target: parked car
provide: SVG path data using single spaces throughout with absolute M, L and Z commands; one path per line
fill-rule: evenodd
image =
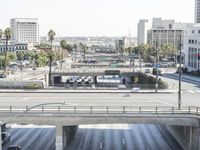
M 150 69 L 145 69 L 145 73 L 150 73 Z
M 21 150 L 21 147 L 19 146 L 10 146 L 6 149 L 9 150 Z
M 0 73 L 0 78 L 7 78 L 7 75 L 3 73 L 1 75 Z

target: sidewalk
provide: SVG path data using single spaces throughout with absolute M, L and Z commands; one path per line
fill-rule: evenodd
M 71 90 L 65 89 L 67 90 L 63 89 L 64 90 L 48 89 L 32 90 L 16 89 L 0 89 L 0 93 L 137 93 L 141 94 L 146 93 L 155 93 L 155 90 L 136 90 L 138 91 L 134 90 Z M 167 93 L 165 94 L 170 93 L 175 93 L 178 91 L 176 90 L 167 89 L 165 90 L 158 90 L 157 94 Z

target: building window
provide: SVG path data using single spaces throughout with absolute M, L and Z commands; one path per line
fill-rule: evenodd
M 195 30 L 192 30 L 192 34 L 196 33 L 195 32 Z

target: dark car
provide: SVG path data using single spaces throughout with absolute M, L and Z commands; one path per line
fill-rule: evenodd
M 6 149 L 9 150 L 21 150 L 21 147 L 19 146 L 10 146 Z
M 7 75 L 5 74 L 0 74 L 0 78 L 7 78 Z
M 155 75 L 157 74 L 157 68 L 153 68 L 152 74 Z M 158 75 L 162 75 L 161 71 L 162 70 L 158 69 Z

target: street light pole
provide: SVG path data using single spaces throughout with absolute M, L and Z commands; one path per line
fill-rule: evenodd
M 156 82 L 155 86 L 156 90 L 155 91 L 157 94 L 158 90 L 158 64 L 159 60 L 158 53 L 158 41 L 156 41 Z
M 48 85 L 51 85 L 51 81 L 52 67 L 52 55 L 50 53 L 49 60 L 49 78 L 48 83 L 49 81 Z
M 179 56 L 180 54 L 179 59 L 179 84 L 178 99 L 178 107 L 179 111 L 181 108 L 181 104 L 182 100 L 181 95 L 181 87 L 182 73 L 182 69 L 181 65 L 182 59 L 182 52 L 181 47 L 182 49 L 181 41 L 182 39 L 180 34 L 180 46 L 179 44 L 180 52 Z

